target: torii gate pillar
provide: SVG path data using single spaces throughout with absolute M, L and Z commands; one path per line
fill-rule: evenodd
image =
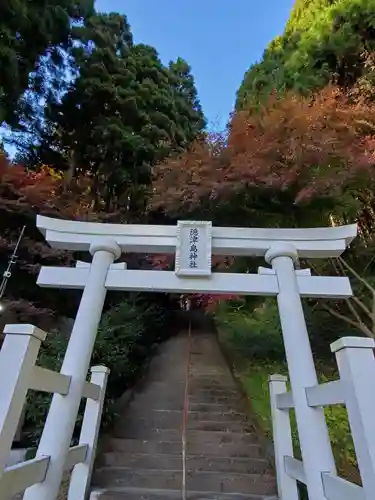
M 57 498 L 62 478 L 67 453 L 69 448 L 86 379 L 107 290 L 105 286 L 108 271 L 111 265 L 121 254 L 121 249 L 115 241 L 104 239 L 90 245 L 90 252 L 93 257 L 87 282 L 85 286 L 60 373 L 71 376 L 71 381 L 67 395 L 54 394 L 37 451 L 37 457 L 51 456 L 45 480 L 41 483 L 36 484 L 25 491 L 24 500 L 51 500 Z M 56 429 L 56 422 L 61 422 L 61 426 Z
M 318 385 L 316 372 L 300 295 L 294 265 L 298 258 L 298 253 L 295 247 L 288 243 L 279 243 L 268 250 L 265 255 L 266 262 L 272 265 L 277 277 L 279 289 L 277 299 L 290 380 L 292 388 L 293 398 L 301 446 L 301 450 L 309 493 L 311 499 L 323 500 L 325 497 L 321 475 L 322 470 L 336 475 L 336 469 L 323 408 L 313 408 L 307 405 L 306 388 Z

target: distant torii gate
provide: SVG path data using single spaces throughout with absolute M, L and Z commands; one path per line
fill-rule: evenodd
M 36 224 L 52 247 L 77 251 L 89 251 L 93 257 L 91 265 L 79 262 L 75 268 L 42 267 L 37 282 L 43 287 L 83 289 L 83 294 L 62 367 L 61 373 L 71 376 L 70 390 L 66 396 L 54 395 L 36 456 L 51 455 L 51 460 L 45 480 L 26 491 L 24 500 L 50 500 L 56 497 L 62 476 L 63 468 L 84 386 L 107 290 L 130 291 L 155 291 L 177 293 L 203 293 L 277 296 L 279 310 L 307 483 L 311 500 L 325 499 L 321 477 L 322 471 L 336 473 L 323 409 L 308 406 L 304 388 L 316 386 L 317 378 L 300 297 L 349 298 L 352 294 L 349 278 L 311 276 L 310 270 L 295 270 L 295 262 L 300 258 L 327 258 L 340 256 L 357 234 L 357 225 L 327 228 L 299 229 L 264 229 L 212 227 L 211 222 L 180 221 L 176 226 L 103 224 L 60 220 L 39 216 Z M 211 273 L 211 255 L 263 256 L 271 268 L 259 268 L 258 274 Z M 126 270 L 126 263 L 113 264 L 121 254 L 131 252 L 176 254 L 175 271 Z M 61 427 L 57 430 L 54 424 L 61 420 Z

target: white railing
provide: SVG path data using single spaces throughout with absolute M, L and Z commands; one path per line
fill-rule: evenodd
M 47 334 L 33 325 L 24 324 L 6 325 L 4 332 L 6 334 L 0 354 L 0 498 L 10 497 L 24 491 L 31 486 L 43 482 L 48 471 L 50 459 L 49 455 L 25 461 L 10 467 L 5 466 L 25 403 L 27 393 L 29 389 L 51 393 L 57 393 L 64 397 L 69 393 L 71 377 L 35 365 L 41 343 L 45 340 Z M 78 446 L 69 447 L 65 460 L 64 471 L 72 471 L 69 488 L 68 500 L 83 500 L 89 487 L 96 448 L 109 369 L 103 366 L 93 366 L 91 370 L 91 382 L 86 382 L 82 397 L 87 399 Z M 56 433 L 63 424 L 56 421 Z
M 321 479 L 326 500 L 367 500 L 374 499 L 375 491 L 375 361 L 374 354 L 375 340 L 367 338 L 347 337 L 339 340 L 331 345 L 331 351 L 335 354 L 340 376 L 340 380 L 305 388 L 306 404 L 310 407 L 314 408 L 337 404 L 346 404 L 349 422 L 355 448 L 361 478 L 362 486 L 358 486 L 327 471 L 321 470 Z M 293 393 L 287 392 L 286 377 L 279 375 L 271 375 L 270 380 L 270 391 L 278 491 L 280 500 L 298 500 L 297 481 L 307 484 L 303 462 L 294 458 L 289 410 L 294 408 Z

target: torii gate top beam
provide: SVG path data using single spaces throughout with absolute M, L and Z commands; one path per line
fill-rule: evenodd
M 292 229 L 240 228 L 212 227 L 212 254 L 217 255 L 248 256 L 263 256 L 268 249 L 276 242 L 287 242 L 293 244 L 300 257 L 311 258 L 319 258 L 336 257 L 342 254 L 350 243 L 357 235 L 357 224 L 325 228 Z M 151 225 L 116 224 L 70 221 L 51 218 L 37 215 L 37 226 L 52 247 L 76 251 L 88 251 L 91 244 L 104 238 L 115 240 L 121 248 L 124 253 L 134 252 L 143 253 L 175 253 L 177 240 L 177 226 Z

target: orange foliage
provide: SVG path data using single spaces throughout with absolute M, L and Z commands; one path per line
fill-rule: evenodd
M 0 209 L 4 208 L 9 210 L 56 213 L 61 216 L 70 218 L 85 217 L 91 212 L 91 198 L 89 194 L 88 184 L 85 179 L 78 179 L 74 185 L 70 186 L 68 191 L 63 189 L 63 179 L 50 168 L 46 166 L 37 171 L 29 171 L 22 166 L 10 163 L 4 155 L 0 154 Z
M 316 196 L 337 196 L 362 174 L 373 180 L 372 167 L 375 163 L 375 104 L 352 102 L 336 88 L 330 87 L 309 99 L 288 94 L 282 99 L 272 96 L 267 106 L 259 110 L 257 114 L 244 111 L 234 115 L 231 122 L 227 144 L 214 142 L 197 143 L 187 152 L 178 157 L 171 158 L 157 168 L 151 208 L 163 208 L 167 210 L 187 206 L 193 207 L 203 199 L 217 199 L 240 191 L 245 187 L 258 187 L 284 190 L 293 189 L 296 204 Z

